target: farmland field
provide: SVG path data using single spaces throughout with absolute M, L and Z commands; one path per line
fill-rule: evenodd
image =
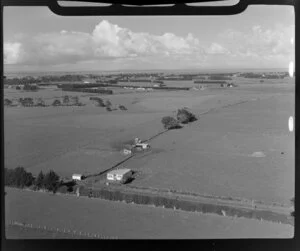
M 135 187 L 164 189 L 208 195 L 253 200 L 268 204 L 279 204 L 287 208 L 291 207 L 290 199 L 294 197 L 294 133 L 288 132 L 288 117 L 294 115 L 294 82 L 290 79 L 266 81 L 262 84 L 255 80 L 233 79 L 239 87 L 229 88 L 207 88 L 203 90 L 138 92 L 130 90 L 122 93 L 123 88 L 111 95 L 102 95 L 61 91 L 57 89 L 46 88 L 35 92 L 25 92 L 9 89 L 4 90 L 5 98 L 16 99 L 23 97 L 44 98 L 50 105 L 55 98 L 62 99 L 63 95 L 77 96 L 85 106 L 77 107 L 5 107 L 4 114 L 5 146 L 5 167 L 12 168 L 22 166 L 34 174 L 52 169 L 62 177 L 70 178 L 73 173 L 96 174 L 110 168 L 126 158 L 121 152 L 125 145 L 136 137 L 145 140 L 158 135 L 149 141 L 151 147 L 149 151 L 136 154 L 119 167 L 129 168 L 139 173 L 132 183 Z M 287 238 L 293 236 L 293 226 L 284 225 L 250 219 L 239 219 L 206 214 L 184 212 L 152 207 L 68 196 L 56 196 L 47 194 L 13 190 L 9 190 L 6 200 L 6 222 L 14 220 L 56 228 L 67 228 L 121 238 L 176 238 L 277 237 Z M 178 108 L 188 107 L 199 119 L 178 130 L 165 131 L 160 120 L 165 116 L 175 116 Z M 97 106 L 88 98 L 94 96 L 112 102 L 112 107 L 125 106 L 129 109 L 123 112 L 119 109 L 109 112 L 105 108 Z M 7 232 L 12 238 L 35 236 L 35 231 L 9 226 Z M 63 234 L 42 232 L 39 238 L 65 238 Z M 180 81 L 165 81 L 171 86 L 180 85 Z M 191 81 L 180 86 L 193 85 Z M 104 176 L 99 179 L 103 183 Z
M 160 120 L 164 116 L 174 116 L 177 108 L 188 107 L 199 117 L 197 121 L 180 130 L 169 131 L 153 139 L 150 143 L 152 147 L 150 153 L 138 155 L 122 165 L 140 172 L 140 176 L 133 183 L 138 186 L 164 188 L 221 196 L 244 197 L 250 199 L 287 204 L 294 195 L 294 134 L 288 131 L 287 123 L 289 116 L 294 115 L 294 84 L 290 79 L 266 81 L 262 84 L 255 80 L 235 79 L 238 87 L 233 88 L 180 91 L 133 92 L 104 96 L 98 96 L 106 100 L 110 100 L 114 106 L 124 104 L 129 110 L 108 112 L 103 108 L 94 106 L 89 97 L 96 94 L 71 93 L 48 89 L 41 90 L 34 93 L 5 89 L 5 97 L 14 98 L 27 96 L 34 97 L 44 97 L 50 100 L 65 95 L 77 95 L 86 106 L 80 107 L 13 107 L 5 108 L 4 126 L 5 132 L 5 166 L 11 168 L 23 166 L 35 174 L 42 170 L 54 169 L 59 175 L 70 177 L 72 173 L 94 174 L 102 171 L 125 159 L 120 152 L 124 143 L 138 136 L 142 141 L 164 130 Z M 178 84 L 182 81 L 165 81 L 171 85 Z M 255 157 L 258 152 L 262 157 Z M 183 81 L 182 86 L 189 84 Z
M 36 226 L 45 226 L 52 229 L 66 229 L 78 232 L 87 232 L 113 238 L 124 239 L 138 239 L 143 238 L 152 239 L 181 238 L 186 239 L 203 238 L 293 238 L 293 227 L 289 225 L 264 222 L 257 220 L 227 217 L 207 214 L 194 213 L 144 206 L 107 201 L 82 197 L 55 195 L 39 192 L 25 191 L 6 188 L 7 193 L 5 206 L 6 220 L 6 226 L 11 221 L 15 221 Z M 71 238 L 67 235 L 48 233 L 44 231 L 37 232 L 29 227 L 27 231 L 13 227 L 8 227 L 6 233 L 6 238 Z

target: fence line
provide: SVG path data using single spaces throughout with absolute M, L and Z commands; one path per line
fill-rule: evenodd
M 42 229 L 46 231 L 50 231 L 54 232 L 61 233 L 69 234 L 73 236 L 94 238 L 103 239 L 117 239 L 117 237 L 115 236 L 106 236 L 102 235 L 99 233 L 93 233 L 81 231 L 77 231 L 73 229 L 61 228 L 56 227 L 56 228 L 49 227 L 45 225 L 44 226 L 38 225 L 34 225 L 31 223 L 26 223 L 13 220 L 8 221 L 8 225 L 13 226 L 17 226 L 27 228 L 38 229 Z

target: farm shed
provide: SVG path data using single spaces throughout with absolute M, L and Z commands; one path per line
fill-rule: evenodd
M 150 145 L 146 143 L 138 143 L 134 146 L 137 147 L 142 148 L 144 150 L 150 148 Z
M 122 153 L 125 155 L 128 155 L 132 153 L 132 151 L 127 149 L 123 149 Z
M 107 174 L 107 180 L 114 181 L 120 181 L 124 183 L 132 176 L 132 171 L 129 169 L 116 169 L 118 170 L 113 170 L 108 173 Z
M 81 180 L 85 177 L 81 174 L 73 174 L 72 176 L 72 180 Z

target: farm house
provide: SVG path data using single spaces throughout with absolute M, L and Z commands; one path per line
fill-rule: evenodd
M 84 179 L 84 176 L 81 174 L 73 174 L 72 176 L 72 180 L 80 180 Z
M 120 182 L 125 183 L 132 175 L 132 171 L 129 169 L 116 169 L 118 170 L 114 170 L 108 173 L 107 174 L 107 180 L 114 181 L 122 181 Z

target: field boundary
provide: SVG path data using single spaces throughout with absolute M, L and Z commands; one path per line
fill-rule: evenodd
M 71 238 L 76 239 L 74 238 L 95 239 L 118 239 L 118 237 L 114 236 L 106 236 L 102 235 L 99 233 L 93 233 L 66 228 L 55 228 L 44 225 L 38 225 L 30 223 L 21 222 L 14 220 L 10 220 L 5 226 L 5 228 L 6 238 L 13 239 L 15 239 L 8 236 L 7 235 L 7 228 L 10 227 L 18 227 L 26 231 L 27 230 L 35 230 L 41 232 L 45 231 L 43 232 L 50 234 L 58 234 L 62 236 L 56 237 L 54 238 L 62 239 Z M 33 236 L 32 235 L 31 239 L 37 238 Z
M 79 196 L 85 196 L 107 200 L 116 201 L 122 201 L 126 203 L 130 203 L 146 205 L 153 205 L 157 207 L 169 208 L 170 209 L 204 213 L 209 213 L 232 217 L 240 217 L 275 222 L 285 224 L 295 225 L 293 217 L 287 214 L 264 209 L 252 208 L 246 205 L 243 206 L 235 204 L 231 205 L 220 202 L 218 204 L 216 200 L 209 201 L 202 198 L 202 200 L 185 197 L 185 198 L 175 194 L 161 194 L 137 191 L 133 191 L 117 189 L 112 189 L 108 187 L 98 189 L 92 188 L 82 187 L 79 190 Z

